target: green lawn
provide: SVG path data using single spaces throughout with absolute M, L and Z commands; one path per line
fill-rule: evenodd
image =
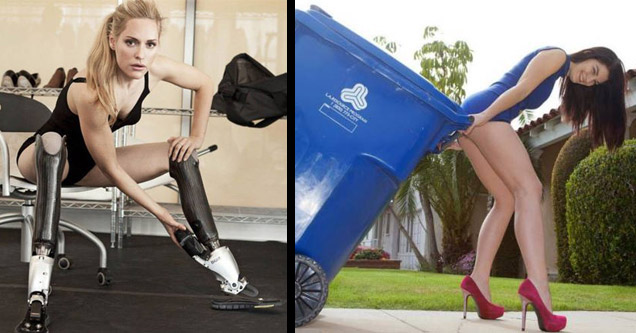
M 378 269 L 343 268 L 329 286 L 329 294 L 326 307 L 349 308 L 394 309 L 463 311 L 462 295 L 459 286 L 463 276 L 425 272 Z M 625 311 L 636 312 L 636 287 L 587 285 L 559 283 L 550 283 L 553 310 L 558 311 L 587 310 L 585 311 Z M 521 311 L 521 305 L 517 292 L 521 279 L 499 278 L 491 277 L 490 284 L 493 301 L 511 311 Z M 474 301 L 470 298 L 469 303 L 471 311 L 475 311 Z

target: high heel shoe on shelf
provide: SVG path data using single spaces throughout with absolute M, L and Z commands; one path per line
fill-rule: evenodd
M 64 84 L 65 78 L 66 80 L 66 75 L 63 68 L 59 67 L 54 73 L 50 80 L 43 88 L 62 88 Z
M 461 283 L 461 287 L 464 297 L 464 319 L 466 319 L 467 305 L 468 296 L 472 296 L 476 304 L 477 308 L 478 316 L 482 319 L 496 319 L 500 317 L 504 314 L 504 308 L 500 306 L 494 304 L 488 301 L 483 295 L 474 281 L 470 276 L 466 276 Z
M 13 88 L 17 86 L 18 77 L 16 73 L 15 72 L 11 70 L 7 70 L 4 74 L 2 80 L 2 87 Z
M 78 72 L 77 68 L 73 67 L 68 72 L 67 78 L 66 80 L 66 84 L 68 84 Z
M 567 318 L 564 316 L 556 315 L 548 310 L 541 299 L 537 290 L 531 281 L 527 279 L 525 279 L 520 286 L 518 292 L 522 302 L 522 331 L 525 331 L 526 313 L 528 304 L 532 304 L 533 307 L 538 319 L 539 328 L 543 331 L 552 332 L 557 332 L 562 330 L 567 325 Z
M 18 87 L 23 88 L 35 88 L 40 84 L 41 80 L 38 73 L 34 73 L 32 74 L 24 70 L 21 70 L 18 74 L 18 79 L 17 83 Z

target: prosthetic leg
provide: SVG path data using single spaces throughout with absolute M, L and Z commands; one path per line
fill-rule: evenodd
M 35 222 L 32 246 L 32 256 L 29 267 L 28 308 L 24 320 L 16 327 L 15 332 L 20 333 L 47 333 L 48 316 L 46 309 L 50 292 L 50 280 L 54 262 L 61 202 L 61 187 L 62 177 L 67 155 L 65 144 L 65 137 L 60 137 L 57 133 L 49 132 L 43 136 L 37 135 L 35 143 L 37 186 L 35 209 Z
M 225 246 L 220 246 L 217 229 L 207 200 L 198 166 L 199 162 L 195 150 L 187 160 L 180 162 L 170 160 L 170 176 L 176 180 L 179 189 L 180 197 L 184 214 L 194 233 L 180 230 L 175 232 L 175 236 L 184 250 L 196 261 L 206 268 L 211 270 L 220 284 L 222 291 L 231 296 L 215 298 L 212 304 L 212 308 L 228 310 L 271 307 L 282 304 L 279 300 L 258 298 L 258 291 L 253 285 L 249 284 L 239 271 L 238 266 L 230 250 Z

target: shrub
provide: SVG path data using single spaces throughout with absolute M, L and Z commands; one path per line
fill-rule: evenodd
M 577 280 L 584 283 L 636 285 L 636 140 L 628 140 L 623 147 L 610 155 L 605 147 L 597 149 L 581 162 L 572 174 L 566 185 L 566 216 L 569 241 L 570 261 Z
M 371 247 L 363 246 L 357 246 L 354 250 L 350 255 L 349 259 L 354 259 L 355 255 L 359 252 L 363 250 L 370 249 L 371 249 Z
M 469 274 L 472 272 L 475 262 L 476 256 L 476 252 L 473 250 L 463 255 L 462 255 L 456 263 L 450 265 L 449 270 L 451 273 L 462 274 L 464 275 Z
M 381 249 L 372 248 L 366 247 L 358 247 L 351 256 L 350 259 L 357 259 L 355 260 L 364 259 L 388 259 L 390 258 L 389 254 Z
M 569 138 L 561 149 L 557 157 L 552 173 L 551 187 L 552 203 L 557 245 L 557 264 L 559 276 L 559 280 L 563 282 L 574 282 L 574 274 L 570 261 L 566 213 L 566 183 L 572 173 L 581 160 L 589 155 L 591 148 L 591 143 L 588 130 L 584 129 L 578 134 Z

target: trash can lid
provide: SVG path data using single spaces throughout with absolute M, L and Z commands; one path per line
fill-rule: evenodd
M 395 59 L 387 53 L 332 19 L 330 15 L 317 6 L 312 5 L 309 11 L 305 12 L 300 10 L 295 10 L 295 19 L 305 25 L 325 39 L 339 46 L 394 83 L 430 105 L 451 120 L 460 123 L 466 122 L 454 111 L 460 108 L 457 104 L 439 91 L 426 79 Z

